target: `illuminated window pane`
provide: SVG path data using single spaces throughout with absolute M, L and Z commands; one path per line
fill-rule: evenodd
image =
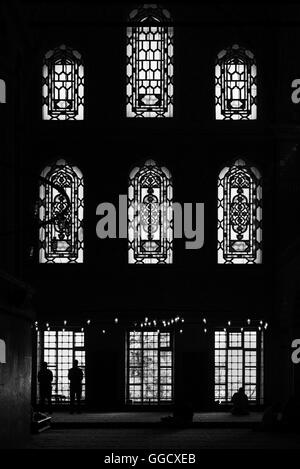
M 6 84 L 4 80 L 2 79 L 0 79 L 0 104 L 5 104 L 6 102 Z
M 160 346 L 161 348 L 166 347 L 170 347 L 170 334 L 168 333 L 160 333 Z
M 171 175 L 167 168 L 163 167 L 158 167 L 154 161 L 148 160 L 143 166 L 134 168 L 130 174 L 128 190 L 128 262 L 131 264 L 168 264 L 173 262 L 173 219 L 172 202 L 173 192 Z
M 230 403 L 233 395 L 242 386 L 250 401 L 256 402 L 260 396 L 260 402 L 262 402 L 262 389 L 259 397 L 258 394 L 258 380 L 262 373 L 262 360 L 259 367 L 259 360 L 262 356 L 262 349 L 258 348 L 257 331 L 243 331 L 239 332 L 229 331 L 215 331 L 215 400 L 224 403 Z
M 243 160 L 239 159 L 231 166 L 224 167 L 219 176 L 218 183 L 218 263 L 223 264 L 258 264 L 262 262 L 262 195 L 261 176 L 258 170 L 254 167 L 246 164 Z
M 255 58 L 252 52 L 235 44 L 225 50 L 223 50 L 218 54 L 215 67 L 215 111 L 217 120 L 255 120 L 257 117 L 257 71 Z
M 82 393 L 82 399 L 85 399 L 85 360 L 84 337 L 84 333 L 82 333 L 71 331 L 44 331 L 44 337 L 43 360 L 48 363 L 48 368 L 53 372 L 52 393 L 52 398 L 55 403 L 58 400 L 63 403 L 68 403 L 70 399 L 69 392 L 68 370 L 72 368 L 74 360 L 78 360 L 79 367 L 83 370 Z
M 83 207 L 84 203 L 83 192 L 83 179 L 82 174 L 78 168 L 74 166 L 70 166 L 63 160 L 59 160 L 54 165 L 46 167 L 41 174 L 40 181 L 39 216 L 40 220 L 39 241 L 40 239 L 39 258 L 39 263 L 83 263 Z
M 0 339 L 0 364 L 2 364 L 6 363 L 6 344 L 4 340 L 2 339 Z
M 242 343 L 242 334 L 240 333 L 229 333 L 229 347 L 241 347 Z
M 172 337 L 170 333 L 160 333 L 156 331 L 138 332 L 131 331 L 128 337 L 128 368 L 127 372 L 128 390 L 128 402 L 134 404 L 148 404 L 171 403 L 173 400 L 173 360 Z
M 43 66 L 42 107 L 42 115 L 44 120 L 83 120 L 84 116 L 84 69 L 81 56 L 79 52 L 63 45 L 59 47 L 49 51 L 45 54 Z
M 150 4 L 136 9 L 131 12 L 129 19 L 130 24 L 127 29 L 127 117 L 173 117 L 173 112 L 173 27 L 170 26 L 171 22 L 171 18 L 169 12 L 156 5 Z
M 253 349 L 252 348 L 256 349 L 256 342 L 257 338 L 256 337 L 256 333 L 252 331 L 245 331 L 244 336 L 244 338 L 245 348 L 249 349 Z

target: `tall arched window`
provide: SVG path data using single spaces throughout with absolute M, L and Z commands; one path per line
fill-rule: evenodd
M 49 51 L 45 54 L 43 66 L 42 106 L 42 114 L 44 120 L 83 120 L 84 116 L 84 68 L 81 56 L 79 52 L 63 45 L 59 47 Z
M 39 238 L 40 242 L 39 253 L 39 259 L 40 263 L 79 263 L 83 262 L 83 208 L 84 204 L 83 187 L 83 177 L 81 172 L 77 167 L 68 165 L 63 159 L 57 161 L 54 165 L 46 167 L 42 172 L 40 178 L 39 203 L 39 215 L 40 223 Z
M 255 120 L 257 117 L 257 69 L 254 54 L 248 50 L 236 44 L 221 51 L 217 56 L 215 68 L 215 111 L 217 120 Z
M 127 117 L 173 117 L 173 112 L 173 27 L 171 27 L 171 19 L 170 14 L 167 10 L 152 4 L 150 4 L 133 10 L 129 16 L 129 24 L 127 31 Z
M 130 174 L 128 192 L 128 260 L 130 264 L 168 264 L 172 263 L 173 257 L 173 219 L 172 202 L 173 192 L 171 175 L 167 168 L 158 166 L 154 161 L 148 160 L 143 166 L 134 168 Z
M 5 104 L 6 102 L 6 84 L 4 80 L 2 79 L 0 79 L 0 104 Z
M 238 158 L 231 167 L 227 166 L 220 172 L 218 180 L 218 263 L 223 264 L 258 264 L 262 262 L 262 193 L 261 176 L 259 172 L 256 168 L 245 163 L 246 162 Z

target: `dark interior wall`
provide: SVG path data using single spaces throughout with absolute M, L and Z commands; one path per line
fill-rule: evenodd
M 86 336 L 86 342 L 87 346 L 86 353 L 86 386 L 87 392 L 86 396 L 87 404 L 92 408 L 99 410 L 116 409 L 124 409 L 125 381 L 124 357 L 125 351 L 125 335 L 121 329 L 112 329 L 103 334 L 102 330 L 91 327 L 87 329 Z
M 4 311 L 1 307 L 0 314 L 0 338 L 6 342 L 6 364 L 0 364 L 0 447 L 6 448 L 10 447 L 14 447 L 19 444 L 25 444 L 29 437 L 30 433 L 31 411 L 31 357 L 32 353 L 31 340 L 32 330 L 29 318 L 14 315 Z
M 198 325 L 192 325 L 184 328 L 184 334 L 176 333 L 176 339 L 175 366 L 176 370 L 175 377 L 175 400 L 180 402 L 182 401 L 191 404 L 195 410 L 206 410 L 212 407 L 213 403 L 214 387 L 214 377 L 213 373 L 214 367 L 214 338 L 213 331 L 207 334 L 204 333 L 203 328 Z
M 24 136 L 24 150 L 25 172 L 28 183 L 23 189 L 23 223 L 25 234 L 22 252 L 26 275 L 37 287 L 37 309 L 42 316 L 82 315 L 88 310 L 142 310 L 145 297 L 147 301 L 145 309 L 203 308 L 217 311 L 234 309 L 247 317 L 248 309 L 255 314 L 256 310 L 269 311 L 273 246 L 276 241 L 272 236 L 274 171 L 276 154 L 276 141 L 273 137 L 271 125 L 275 118 L 273 94 L 277 83 L 269 79 L 277 50 L 271 45 L 277 42 L 273 28 L 265 35 L 265 27 L 255 22 L 248 24 L 242 12 L 231 21 L 229 10 L 223 21 L 213 8 L 200 9 L 193 6 L 194 12 L 183 21 L 178 5 L 171 9 L 175 23 L 175 119 L 125 119 L 125 83 L 126 17 L 133 5 L 120 5 L 115 9 L 107 7 L 97 8 L 91 4 L 85 6 L 83 17 L 79 19 L 79 4 L 66 17 L 56 16 L 56 5 L 38 8 L 33 21 L 29 15 L 29 30 L 34 43 L 25 72 L 26 95 L 28 102 Z M 96 207 L 101 202 L 113 202 L 117 207 L 119 194 L 127 194 L 127 181 L 130 168 L 148 158 L 152 158 L 168 167 L 173 175 L 175 202 L 205 202 L 205 244 L 201 250 L 185 250 L 183 240 L 174 241 L 174 264 L 169 266 L 128 266 L 126 240 L 99 240 L 96 236 Z M 221 267 L 216 264 L 216 210 L 217 176 L 223 166 L 238 157 L 243 157 L 254 163 L 262 172 L 264 184 L 264 264 L 260 266 Z M 37 225 L 32 214 L 38 195 L 38 173 L 50 162 L 62 157 L 78 166 L 83 171 L 85 186 L 85 265 L 38 265 Z M 214 120 L 214 62 L 217 51 L 233 42 L 245 43 L 257 56 L 259 71 L 259 118 L 257 122 L 218 122 Z M 50 122 L 41 120 L 41 65 L 44 52 L 64 42 L 79 50 L 84 57 L 86 80 L 85 84 L 86 116 L 85 121 L 71 122 Z M 255 290 L 259 301 L 249 298 L 240 306 L 246 284 L 248 291 Z M 239 297 L 226 294 L 233 283 Z M 149 287 L 155 282 L 155 295 L 148 295 Z M 73 302 L 69 294 L 71 290 L 77 292 Z M 34 251 L 32 259 L 27 255 L 32 246 Z

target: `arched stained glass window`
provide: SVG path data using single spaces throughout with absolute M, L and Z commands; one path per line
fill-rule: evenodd
M 143 167 L 135 167 L 130 174 L 128 192 L 128 260 L 130 264 L 168 264 L 172 263 L 173 257 L 173 219 L 172 202 L 173 192 L 171 175 L 167 168 L 158 166 L 153 160 L 147 160 Z
M 258 170 L 254 167 L 246 164 L 244 160 L 238 159 L 232 166 L 223 168 L 219 176 L 218 183 L 218 263 L 223 264 L 258 264 L 262 262 L 262 193 L 261 176 Z
M 220 52 L 217 56 L 215 68 L 215 111 L 217 120 L 255 120 L 257 117 L 257 69 L 254 54 L 248 50 L 236 44 Z
M 43 66 L 42 106 L 42 114 L 44 120 L 83 120 L 84 116 L 84 68 L 81 56 L 79 52 L 63 45 L 59 47 L 49 51 L 45 54 Z
M 40 179 L 39 202 L 39 215 L 40 223 L 39 238 L 40 242 L 39 253 L 39 259 L 40 263 L 83 263 L 83 208 L 84 204 L 83 187 L 83 177 L 81 172 L 77 167 L 68 165 L 63 159 L 57 161 L 54 165 L 46 167 L 41 174 Z
M 173 117 L 173 112 L 173 28 L 171 25 L 171 18 L 168 11 L 156 5 L 149 4 L 132 11 L 129 17 L 130 24 L 127 29 L 127 117 Z

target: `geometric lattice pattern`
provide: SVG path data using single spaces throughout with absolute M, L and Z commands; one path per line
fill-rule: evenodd
M 244 387 L 245 392 L 250 401 L 257 402 L 259 397 L 258 383 L 259 379 L 259 365 L 261 362 L 261 352 L 258 340 L 258 335 L 257 331 L 243 331 L 237 332 L 228 330 L 226 331 L 215 331 L 215 401 L 222 403 L 230 403 L 233 395 L 240 387 Z
M 144 331 L 133 332 L 129 332 L 128 339 L 127 361 L 128 365 L 127 372 L 127 403 L 134 404 L 161 404 L 172 403 L 173 399 L 173 349 L 172 336 L 170 332 Z
M 255 58 L 252 52 L 235 44 L 220 52 L 217 57 L 215 68 L 215 111 L 217 120 L 255 120 L 257 117 L 257 70 Z
M 69 369 L 73 367 L 73 361 L 78 359 L 78 366 L 83 370 L 82 393 L 82 399 L 85 399 L 85 341 L 84 332 L 66 331 L 59 330 L 57 331 L 45 331 L 44 334 L 43 361 L 48 362 L 48 368 L 53 372 L 52 393 L 52 399 L 54 402 L 67 403 L 70 399 L 68 373 Z
M 127 117 L 173 117 L 173 59 L 174 55 L 173 46 L 173 29 L 170 25 L 171 18 L 168 11 L 155 5 L 144 5 L 143 7 L 136 9 L 131 12 L 129 20 L 131 24 L 127 28 Z
M 153 160 L 147 160 L 144 166 L 134 168 L 130 174 L 128 190 L 128 262 L 131 264 L 170 264 L 173 260 L 173 220 L 172 199 L 173 195 L 171 174 L 166 167 L 158 167 Z
M 39 207 L 39 218 L 40 222 L 39 237 L 39 263 L 83 263 L 83 207 L 84 203 L 83 190 L 83 177 L 81 172 L 76 166 L 70 166 L 63 160 L 58 160 L 54 165 L 46 167 L 42 172 L 40 178 Z
M 63 45 L 53 50 L 48 51 L 44 57 L 43 70 L 42 103 L 42 115 L 44 120 L 83 120 L 84 116 L 84 69 L 80 53 Z
M 255 167 L 247 165 L 243 160 L 237 159 L 232 166 L 223 168 L 218 179 L 218 263 L 223 264 L 258 264 L 262 262 L 262 193 L 261 176 L 259 172 Z

